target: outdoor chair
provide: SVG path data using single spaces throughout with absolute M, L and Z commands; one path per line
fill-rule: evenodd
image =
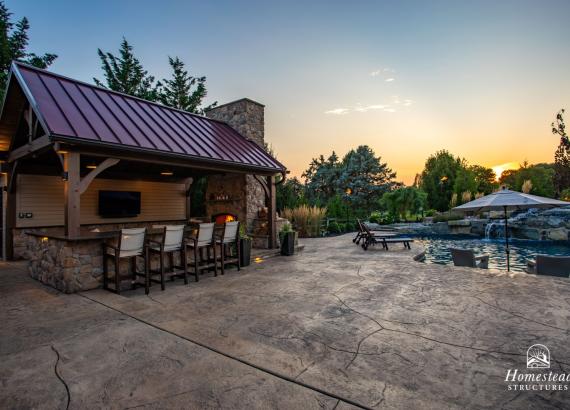
M 197 225 L 198 229 L 196 235 L 187 239 L 186 243 L 186 247 L 191 249 L 193 253 L 193 269 L 196 281 L 198 281 L 200 272 L 214 268 L 214 275 L 217 276 L 217 255 L 215 243 L 215 223 L 211 223 L 202 223 Z M 206 257 L 202 256 L 202 251 L 206 251 Z M 211 249 L 213 252 L 213 260 L 210 256 Z
M 455 248 L 449 248 L 451 253 L 453 262 L 455 266 L 461 266 L 475 268 L 488 269 L 489 255 L 476 256 L 472 250 Z
M 221 274 L 225 274 L 225 264 L 236 264 L 238 272 L 240 269 L 240 254 L 241 252 L 239 240 L 239 221 L 233 221 L 231 222 L 226 222 L 221 229 L 219 237 L 216 240 L 216 245 L 220 245 L 220 256 Z M 232 248 L 235 244 L 236 254 L 232 255 Z
M 361 246 L 365 250 L 367 250 L 369 246 L 375 245 L 379 243 L 382 244 L 383 248 L 387 250 L 388 248 L 386 243 L 386 239 L 395 237 L 398 234 L 393 231 L 371 231 L 366 224 L 361 222 L 359 225 L 364 231 L 360 238 L 363 242 Z M 405 242 L 412 242 L 411 238 L 405 238 Z
M 185 225 L 169 225 L 165 226 L 159 225 L 155 225 L 152 229 L 162 229 L 161 241 L 147 240 L 149 256 L 149 262 L 152 254 L 159 254 L 159 270 L 152 270 L 150 265 L 147 270 L 149 274 L 149 281 L 161 284 L 161 289 L 165 290 L 165 279 L 166 275 L 165 268 L 165 258 L 168 254 L 170 271 L 168 275 L 172 281 L 176 277 L 182 277 L 185 284 L 188 284 L 187 271 L 186 248 L 184 235 Z M 179 253 L 181 265 L 175 267 L 174 260 L 174 253 Z M 156 280 L 151 276 L 159 274 L 161 280 Z
M 145 242 L 146 228 L 133 228 L 131 229 L 122 229 L 116 246 L 108 243 L 103 243 L 103 288 L 120 294 L 121 290 L 121 282 L 127 280 L 131 280 L 131 286 L 134 290 L 138 276 L 145 278 L 145 291 L 148 295 L 149 290 L 148 271 L 148 253 L 145 248 Z M 131 266 L 131 274 L 128 276 L 121 276 L 120 271 L 120 261 L 129 258 Z M 109 288 L 108 261 L 110 258 L 114 260 L 114 289 Z M 137 272 L 137 257 L 144 257 L 145 273 Z
M 565 256 L 536 255 L 536 261 L 528 260 L 526 272 L 539 275 L 546 275 L 569 278 L 570 274 L 570 256 Z
M 357 245 L 359 245 L 361 240 L 365 239 L 367 235 L 367 231 L 364 227 L 368 228 L 368 232 L 373 233 L 378 233 L 379 235 L 388 233 L 391 234 L 397 232 L 392 228 L 385 228 L 377 230 L 370 230 L 360 219 L 356 219 L 357 223 L 358 231 L 356 235 L 353 239 L 353 243 Z

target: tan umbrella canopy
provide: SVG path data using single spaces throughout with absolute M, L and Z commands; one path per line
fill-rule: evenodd
M 507 209 L 518 210 L 534 208 L 552 208 L 570 205 L 570 202 L 562 201 L 550 198 L 527 194 L 520 192 L 509 190 L 504 187 L 498 191 L 453 208 L 453 210 L 465 212 L 478 212 L 494 210 L 504 210 L 506 250 L 507 262 L 507 269 L 510 270 Z

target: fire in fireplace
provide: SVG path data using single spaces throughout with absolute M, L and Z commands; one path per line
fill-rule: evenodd
M 217 214 L 212 217 L 212 221 L 219 225 L 223 225 L 224 223 L 229 222 L 235 221 L 237 220 L 237 216 L 229 213 L 219 213 L 221 214 Z

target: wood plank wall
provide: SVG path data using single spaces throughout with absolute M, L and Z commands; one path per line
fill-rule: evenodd
M 94 224 L 153 221 L 180 220 L 185 220 L 185 188 L 183 183 L 171 183 L 139 181 L 95 179 L 81 198 L 81 224 Z M 63 182 L 60 177 L 54 176 L 28 175 L 18 175 L 16 202 L 16 227 L 23 228 L 54 226 L 64 226 L 64 195 Z M 141 192 L 141 214 L 132 218 L 101 218 L 98 214 L 98 190 L 135 191 Z M 33 213 L 32 218 L 19 218 L 20 213 Z

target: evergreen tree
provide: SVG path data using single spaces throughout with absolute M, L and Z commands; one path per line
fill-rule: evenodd
M 338 181 L 340 173 L 340 163 L 338 157 L 334 151 L 326 160 L 323 155 L 313 159 L 308 168 L 301 176 L 305 179 L 305 183 L 308 195 L 312 202 L 323 205 L 327 203 L 336 193 L 338 189 Z
M 3 1 L 0 1 L 0 82 L 2 89 L 2 98 L 5 91 L 9 71 L 12 60 L 18 60 L 27 63 L 36 67 L 44 69 L 51 65 L 57 57 L 57 55 L 49 53 L 42 55 L 37 55 L 26 51 L 29 42 L 28 31 L 30 27 L 29 22 L 25 16 L 14 24 L 11 20 L 12 13 L 10 13 Z
M 347 201 L 352 205 L 361 210 L 371 211 L 385 192 L 392 190 L 397 184 L 393 181 L 396 177 L 396 173 L 391 170 L 386 163 L 381 162 L 381 157 L 376 157 L 374 152 L 369 146 L 363 145 L 354 150 L 349 151 L 343 159 L 341 171 L 337 186 L 341 192 L 345 193 Z
M 184 63 L 177 57 L 173 58 L 169 56 L 169 63 L 172 69 L 172 79 L 163 79 L 159 95 L 159 101 L 164 105 L 190 112 L 202 114 L 205 110 L 200 107 L 207 94 L 205 83 L 206 83 L 206 76 L 196 77 L 191 76 L 185 68 Z M 215 103 L 205 108 L 206 109 L 213 107 L 217 104 Z
M 98 48 L 98 54 L 101 60 L 105 83 L 95 78 L 94 79 L 95 83 L 100 86 L 147 100 L 154 101 L 158 101 L 158 90 L 161 83 L 155 84 L 155 78 L 149 75 L 140 62 L 134 55 L 133 48 L 124 37 L 120 47 L 118 57 L 109 52 L 104 52 Z

